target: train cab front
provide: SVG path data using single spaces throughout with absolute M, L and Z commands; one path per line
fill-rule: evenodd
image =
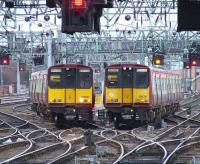
M 133 84 L 132 80 L 133 76 L 133 67 L 131 66 L 126 66 L 122 67 L 121 65 L 116 65 L 107 68 L 105 73 L 105 77 L 104 98 L 104 105 L 108 112 L 108 116 L 110 121 L 112 121 L 115 119 L 118 121 L 126 120 L 131 119 L 134 117 L 134 111 L 132 106 L 133 98 Z
M 108 112 L 109 119 L 113 120 L 113 118 L 117 119 L 121 122 L 125 120 L 135 120 L 137 115 L 141 118 L 143 118 L 149 105 L 149 69 L 145 66 L 140 67 L 137 65 L 115 65 L 113 66 L 107 67 L 105 74 L 104 100 L 104 105 Z
M 81 68 L 75 67 L 61 67 L 57 68 L 53 67 L 49 69 L 48 76 L 48 107 L 52 114 L 67 120 L 86 120 L 91 119 L 92 115 L 92 109 L 94 104 L 93 99 L 93 85 L 92 81 L 93 81 L 92 71 L 90 68 L 86 67 L 79 67 Z

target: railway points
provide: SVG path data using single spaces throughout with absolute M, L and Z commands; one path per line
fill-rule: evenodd
M 179 151 L 184 145 L 195 144 L 199 136 L 199 114 L 197 101 L 200 100 L 198 96 L 186 100 L 192 105 L 190 117 L 187 116 L 187 110 L 182 110 L 173 115 L 166 117 L 166 124 L 168 125 L 160 129 L 154 129 L 153 133 L 148 133 L 148 125 L 141 125 L 141 127 L 136 127 L 132 130 L 122 130 L 104 127 L 97 124 L 95 129 L 91 128 L 94 145 L 86 145 L 86 139 L 84 135 L 88 127 L 86 129 L 73 127 L 66 129 L 59 130 L 54 127 L 55 125 L 51 124 L 52 128 L 46 127 L 46 124 L 43 119 L 39 119 L 42 123 L 38 122 L 35 124 L 24 119 L 30 119 L 30 112 L 35 112 L 30 110 L 30 104 L 22 104 L 22 109 L 19 109 L 21 105 L 16 105 L 17 110 L 13 109 L 12 105 L 10 105 L 10 110 L 8 105 L 1 107 L 3 111 L 7 111 L 8 114 L 0 112 L 1 120 L 1 136 L 0 141 L 2 150 L 0 154 L 1 162 L 5 161 L 14 162 L 30 162 L 34 160 L 41 162 L 55 163 L 60 162 L 66 163 L 67 162 L 71 162 L 75 160 L 80 161 L 90 161 L 95 160 L 101 162 L 111 163 L 138 162 L 148 161 L 154 163 L 164 162 L 173 158 L 180 159 L 172 154 L 175 150 Z M 23 114 L 23 119 L 19 118 L 20 114 L 21 111 Z M 45 117 L 43 116 L 37 116 L 36 114 L 31 117 Z M 25 114 L 24 110 L 28 110 L 28 115 Z M 189 156 L 187 160 L 193 160 Z M 45 121 L 50 122 L 50 119 Z M 46 156 L 50 157 L 47 160 Z M 9 154 L 8 152 L 14 152 Z M 7 108 L 6 110 L 2 108 Z

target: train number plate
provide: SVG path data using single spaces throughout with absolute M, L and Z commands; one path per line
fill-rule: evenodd
M 125 119 L 132 119 L 132 115 L 122 115 L 122 118 Z
M 65 119 L 70 120 L 74 119 L 76 117 L 72 115 L 67 115 L 69 116 L 65 116 Z

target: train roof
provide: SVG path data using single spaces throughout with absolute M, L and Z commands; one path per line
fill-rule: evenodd
M 148 66 L 140 64 L 113 64 L 108 66 L 105 68 L 109 68 L 122 67 L 144 67 L 148 68 Z
M 136 67 L 140 68 L 138 67 L 143 68 L 149 68 L 151 72 L 152 71 L 155 72 L 159 72 L 171 74 L 175 74 L 179 75 L 177 74 L 182 74 L 182 71 L 180 70 L 169 70 L 159 69 L 161 68 L 150 67 L 146 65 L 140 64 L 114 64 L 107 66 L 106 69 L 111 68 L 116 68 L 121 67 L 119 68 L 126 67 L 134 67 L 138 68 Z
M 89 66 L 78 64 L 59 64 L 61 65 L 56 65 L 49 67 L 49 69 L 56 68 L 86 68 L 91 69 L 91 67 Z

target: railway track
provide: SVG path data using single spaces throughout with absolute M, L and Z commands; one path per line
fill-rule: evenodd
M 183 121 L 172 127 L 157 135 L 152 139 L 150 139 L 146 140 L 137 147 L 131 150 L 131 151 L 124 155 L 120 161 L 120 163 L 132 162 L 133 163 L 141 163 L 147 161 L 149 162 L 147 163 L 161 163 L 168 159 L 174 153 L 169 151 L 170 150 L 176 149 L 186 142 L 187 139 L 191 137 L 191 134 L 195 135 L 199 130 L 198 126 L 190 128 L 191 119 L 192 119 L 199 116 L 200 112 L 196 113 L 192 116 L 186 119 L 183 119 Z M 168 149 L 164 148 L 168 142 Z M 176 147 L 175 145 L 176 142 Z
M 189 140 L 191 141 L 181 146 L 172 153 L 174 154 L 171 154 L 170 158 L 169 158 L 163 163 L 167 163 L 173 161 L 176 163 L 193 163 L 197 162 L 198 164 L 200 152 L 200 141 L 199 143 L 200 138 L 198 137 L 194 137 Z
M 57 143 L 40 149 L 33 151 L 30 152 L 22 155 L 12 160 L 9 160 L 9 162 L 18 163 L 48 163 L 56 158 L 65 154 L 71 149 L 71 145 L 67 142 L 60 142 L 62 143 Z
M 198 128 L 200 123 L 200 114 L 197 107 L 192 109 L 190 114 L 188 114 L 187 110 L 176 113 L 174 117 L 168 118 L 166 128 L 157 129 L 156 128 L 152 134 L 148 134 L 147 130 L 147 126 L 140 127 L 132 130 L 123 131 L 121 130 L 115 130 L 111 128 L 101 127 L 98 125 L 92 124 L 98 128 L 92 129 L 94 144 L 88 146 L 84 137 L 86 130 L 82 128 L 72 128 L 65 130 L 50 129 L 51 131 L 47 130 L 47 129 L 25 120 L 0 112 L 0 162 L 23 163 L 32 163 L 36 162 L 41 163 L 68 163 L 76 161 L 90 161 L 93 159 L 100 163 L 124 163 L 128 162 L 143 163 L 161 163 L 165 162 L 167 163 L 173 160 L 181 161 L 182 156 L 180 155 L 184 152 L 187 157 L 187 150 L 194 149 L 191 154 L 198 155 L 198 153 L 194 150 L 198 151 L 198 141 L 200 132 Z M 193 160 L 192 155 L 186 160 L 190 161 Z M 20 112 L 24 109 L 18 109 L 13 112 Z
M 18 156 L 27 152 L 32 146 L 32 145 L 31 141 L 18 141 L 20 142 L 15 142 L 11 144 L 10 143 L 6 144 L 0 146 L 0 162 L 6 162 L 11 161 L 9 160 Z
M 44 162 L 46 157 L 49 153 L 50 155 L 49 160 L 53 159 L 59 155 L 60 154 L 61 155 L 65 153 L 65 152 L 69 150 L 71 145 L 67 142 L 64 142 L 60 139 L 53 133 L 44 128 L 15 116 L 0 112 L 0 118 L 1 122 L 0 129 L 0 147 L 1 151 L 0 154 L 0 158 L 1 162 L 17 162 L 19 161 L 23 163 L 26 162 L 30 162 L 36 160 L 41 162 L 42 161 Z M 56 154 L 56 156 L 53 155 Z

